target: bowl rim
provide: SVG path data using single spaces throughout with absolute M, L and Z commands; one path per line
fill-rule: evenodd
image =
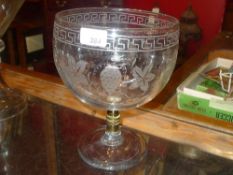
M 63 10 L 60 11 L 55 14 L 55 18 L 54 23 L 62 24 L 73 28 L 90 27 L 90 28 L 94 27 L 97 29 L 101 29 L 109 31 L 115 30 L 113 31 L 126 31 L 141 32 L 150 30 L 151 31 L 155 30 L 156 32 L 161 31 L 158 33 L 166 33 L 170 31 L 179 31 L 179 21 L 176 17 L 163 13 L 157 13 L 150 11 L 138 9 L 125 8 L 105 7 L 92 7 L 84 8 L 86 7 L 83 7 L 79 8 L 74 8 Z M 163 27 L 159 28 L 155 25 L 152 24 L 148 25 L 150 27 L 141 28 L 143 27 L 125 27 L 119 28 L 121 27 L 116 27 L 96 26 L 88 24 L 82 23 L 80 24 L 76 22 L 72 22 L 64 20 L 62 17 L 65 15 L 73 13 L 86 12 L 87 14 L 89 10 L 89 12 L 96 11 L 101 11 L 108 12 L 112 11 L 125 13 L 130 12 L 133 14 L 143 15 L 147 15 L 149 19 L 150 17 L 155 18 L 161 17 L 172 23 L 172 25 L 170 26 Z

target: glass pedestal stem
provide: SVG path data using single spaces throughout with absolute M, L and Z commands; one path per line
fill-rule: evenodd
M 123 139 L 120 127 L 120 115 L 119 111 L 107 111 L 106 122 L 107 120 L 106 128 L 105 132 L 101 139 L 102 144 L 108 146 L 118 146 L 122 144 L 123 143 Z
M 120 115 L 119 111 L 107 111 L 106 122 L 107 120 L 106 132 L 120 132 Z

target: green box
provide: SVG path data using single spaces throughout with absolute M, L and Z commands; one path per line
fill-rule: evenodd
M 233 65 L 233 61 L 228 59 L 218 58 L 204 65 L 194 73 L 187 78 L 177 89 L 177 99 L 178 107 L 179 109 L 199 114 L 213 118 L 226 121 L 229 122 L 233 122 L 233 101 L 226 101 L 223 96 L 218 96 L 211 94 L 198 90 L 195 88 L 205 80 L 201 74 L 217 66 L 221 66 L 225 67 Z
M 195 113 L 218 119 L 227 121 L 228 122 L 233 122 L 233 112 L 229 110 L 229 111 L 221 107 L 217 108 L 213 105 L 213 101 L 206 99 L 189 95 L 184 93 L 180 93 L 177 95 L 178 101 L 178 108 L 182 110 L 184 110 Z M 219 102 L 215 103 L 218 104 L 218 103 Z M 233 105 L 232 103 L 231 105 Z

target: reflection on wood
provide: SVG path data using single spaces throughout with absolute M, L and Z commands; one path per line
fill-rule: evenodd
M 58 174 L 57 170 L 58 170 L 57 164 L 56 151 L 56 146 L 55 131 L 56 131 L 54 127 L 55 109 L 55 105 L 52 104 L 47 102 L 42 102 L 41 105 L 43 113 L 43 120 L 44 126 L 43 124 L 44 133 L 46 133 L 45 136 L 46 149 L 48 156 L 47 162 L 49 174 L 52 175 L 56 175 Z

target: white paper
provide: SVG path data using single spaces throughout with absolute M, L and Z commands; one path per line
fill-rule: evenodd
M 91 46 L 102 47 L 106 47 L 107 41 L 107 31 L 105 30 L 96 29 L 86 28 L 81 28 L 80 31 L 80 43 L 83 44 Z

